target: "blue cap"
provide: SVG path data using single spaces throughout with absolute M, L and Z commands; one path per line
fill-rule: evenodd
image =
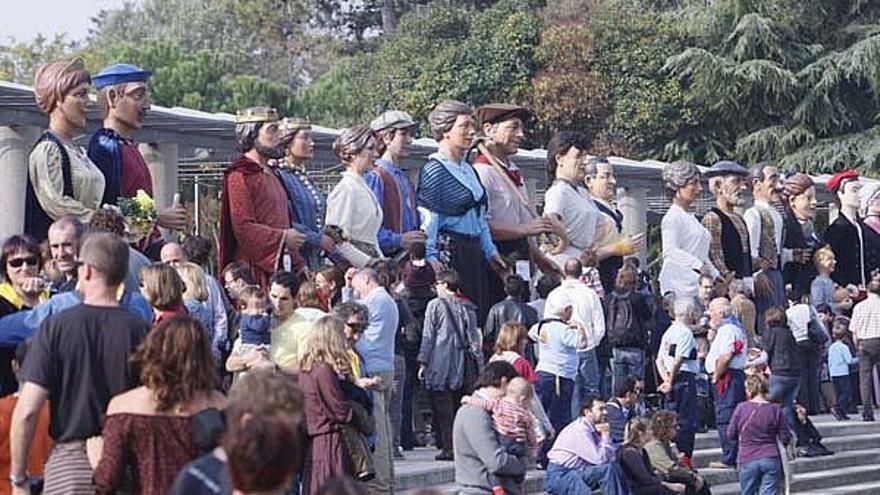
M 121 63 L 108 66 L 91 78 L 97 90 L 109 86 L 131 82 L 145 82 L 151 77 L 152 72 L 143 70 L 136 66 L 129 64 L 123 64 Z

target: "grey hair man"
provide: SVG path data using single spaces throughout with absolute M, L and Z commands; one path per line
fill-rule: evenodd
M 393 494 L 394 488 L 393 442 L 391 419 L 390 415 L 392 394 L 394 387 L 394 359 L 395 337 L 398 328 L 399 314 L 396 302 L 388 292 L 379 282 L 375 270 L 366 267 L 358 271 L 351 279 L 353 294 L 368 310 L 369 320 L 361 336 L 355 344 L 354 349 L 362 358 L 364 375 L 380 378 L 374 389 L 374 415 L 376 426 L 377 441 L 374 456 L 376 478 L 370 483 L 371 493 Z
M 692 297 L 680 297 L 675 299 L 673 306 L 674 321 L 664 333 L 661 339 L 660 350 L 655 362 L 662 382 L 658 387 L 658 392 L 665 394 L 665 408 L 676 411 L 678 428 L 676 444 L 680 451 L 691 457 L 693 453 L 698 417 L 698 410 L 696 390 L 696 378 L 699 371 L 696 344 L 691 328 L 695 325 L 698 315 L 696 303 Z
M 722 447 L 722 461 L 709 465 L 719 468 L 735 468 L 738 443 L 727 436 L 727 428 L 736 405 L 746 399 L 744 383 L 745 379 L 743 370 L 746 364 L 748 352 L 747 345 L 747 337 L 733 314 L 733 307 L 727 298 L 719 297 L 712 300 L 709 305 L 710 325 L 715 334 L 706 358 L 705 367 L 715 385 L 709 389 L 714 393 L 716 422 Z
M 72 291 L 76 288 L 77 276 L 77 263 L 81 241 L 84 233 L 84 225 L 75 217 L 68 215 L 61 217 L 50 225 L 48 232 L 48 242 L 52 260 L 60 275 L 58 280 L 53 281 L 50 292 L 54 294 Z

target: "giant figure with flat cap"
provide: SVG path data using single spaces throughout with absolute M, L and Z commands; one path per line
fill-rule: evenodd
M 232 261 L 244 262 L 249 266 L 257 281 L 264 289 L 268 289 L 270 277 L 276 270 L 301 271 L 306 265 L 299 251 L 305 240 L 305 235 L 292 228 L 287 205 L 287 195 L 281 181 L 269 166 L 269 160 L 282 158 L 284 154 L 276 109 L 266 107 L 252 107 L 238 112 L 236 119 L 236 134 L 239 150 L 243 153 L 225 170 L 222 185 L 218 274 Z
M 863 289 L 866 285 L 866 281 L 870 279 L 870 274 L 866 272 L 864 232 L 861 220 L 857 212 L 860 206 L 860 191 L 862 186 L 857 172 L 853 170 L 847 170 L 833 175 L 826 185 L 827 190 L 833 194 L 840 209 L 840 214 L 828 227 L 825 233 L 825 239 L 834 253 L 837 262 L 832 275 L 834 282 L 842 286 L 855 285 Z
M 129 64 L 114 64 L 103 69 L 92 79 L 97 91 L 97 102 L 103 125 L 92 137 L 89 144 L 89 156 L 102 171 L 107 182 L 102 203 L 116 205 L 119 198 L 132 198 L 141 190 L 153 197 L 153 184 L 151 172 L 133 137 L 134 132 L 140 129 L 151 102 L 147 83 L 152 73 Z M 159 210 L 157 223 L 164 228 L 181 231 L 187 228 L 186 210 L 178 204 Z M 159 241 L 158 232 L 153 232 L 152 241 Z
M 101 172 L 80 147 L 74 144 L 73 138 L 86 128 L 88 109 L 90 105 L 88 94 L 91 79 L 81 59 L 49 63 L 41 66 L 36 73 L 34 91 L 36 102 L 41 111 L 49 116 L 49 127 L 40 137 L 30 153 L 29 159 L 25 206 L 24 232 L 41 241 L 46 239 L 50 223 L 66 215 L 72 215 L 85 224 L 100 206 L 105 186 L 104 178 Z
M 493 241 L 501 255 L 535 263 L 543 272 L 560 273 L 559 267 L 539 250 L 536 240 L 536 236 L 553 232 L 558 223 L 550 218 L 536 215 L 530 203 L 527 189 L 520 170 L 509 158 L 518 152 L 519 146 L 524 137 L 525 125 L 533 116 L 531 111 L 523 107 L 506 104 L 487 104 L 476 109 L 485 139 L 477 144 L 478 154 L 474 162 L 474 168 L 487 192 L 488 200 L 488 211 L 487 218 Z M 493 304 L 504 298 L 504 281 L 493 274 L 489 274 L 489 297 Z
M 716 294 L 727 294 L 727 287 L 735 279 L 752 279 L 752 262 L 748 229 L 743 217 L 734 210 L 746 206 L 748 170 L 734 161 L 718 161 L 704 175 L 708 180 L 708 186 L 715 198 L 715 205 L 702 217 L 702 223 L 709 231 L 711 235 L 709 254 L 713 265 L 719 270 L 723 287 L 717 287 Z
M 370 127 L 376 134 L 378 150 L 381 156 L 375 163 L 375 168 L 365 175 L 365 179 L 382 207 L 383 213 L 383 224 L 378 235 L 380 247 L 386 256 L 393 256 L 404 250 L 409 251 L 415 242 L 425 243 L 426 235 L 420 230 L 420 220 L 416 204 L 415 186 L 401 167 L 401 160 L 407 156 L 417 124 L 408 113 L 396 110 L 388 110 L 377 117 L 370 123 Z

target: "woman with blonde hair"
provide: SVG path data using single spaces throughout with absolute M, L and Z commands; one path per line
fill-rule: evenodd
M 378 157 L 376 138 L 372 130 L 366 127 L 352 127 L 343 131 L 333 144 L 333 151 L 340 159 L 345 169 L 340 180 L 331 192 L 327 199 L 326 225 L 340 228 L 343 236 L 348 242 L 338 246 L 337 250 L 349 263 L 359 268 L 366 266 L 370 261 L 383 257 L 378 241 L 378 233 L 382 225 L 383 213 L 381 206 L 365 180 L 364 175 L 373 169 L 375 161 Z
M 626 477 L 632 495 L 660 495 L 681 494 L 685 493 L 686 488 L 684 484 L 666 482 L 656 475 L 643 452 L 645 445 L 653 439 L 651 433 L 650 422 L 644 418 L 634 418 L 626 424 L 624 435 L 624 442 L 617 451 L 617 459 Z
M 520 323 L 514 322 L 506 322 L 500 329 L 496 338 L 495 353 L 490 357 L 489 361 L 505 361 L 511 364 L 520 376 L 533 384 L 538 383 L 538 377 L 529 361 L 524 357 L 526 345 L 529 341 L 528 333 L 528 329 Z
M 342 427 L 352 421 L 353 412 L 344 395 L 339 382 L 340 376 L 345 377 L 351 374 L 349 357 L 346 351 L 343 322 L 332 316 L 326 316 L 316 321 L 307 338 L 301 343 L 298 382 L 304 396 L 306 427 L 311 443 L 306 459 L 303 493 L 307 495 L 315 495 L 326 481 L 337 475 L 354 475 L 351 460 L 346 451 L 341 432 Z
M 154 310 L 154 325 L 177 315 L 187 314 L 183 299 L 185 288 L 183 281 L 175 269 L 168 265 L 161 263 L 155 263 L 140 270 L 139 278 L 141 293 Z
M 206 275 L 203 269 L 199 266 L 190 262 L 183 262 L 178 264 L 174 267 L 181 279 L 184 285 L 184 289 L 182 296 L 184 305 L 189 314 L 196 318 L 204 325 L 210 336 L 214 336 L 214 317 L 208 299 L 209 295 L 205 281 Z
M 159 324 L 151 330 L 131 359 L 141 370 L 142 386 L 116 396 L 109 402 L 101 441 L 89 441 L 89 457 L 95 467 L 94 477 L 98 494 L 116 493 L 128 473 L 133 473 L 133 494 L 167 494 L 181 468 L 200 454 L 192 432 L 194 417 L 201 411 L 225 408 L 225 399 L 217 390 L 217 377 L 209 340 L 203 327 L 196 319 L 188 316 L 175 316 Z

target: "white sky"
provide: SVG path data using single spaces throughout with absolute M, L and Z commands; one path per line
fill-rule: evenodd
M 79 40 L 85 37 L 91 24 L 90 19 L 101 10 L 123 5 L 126 0 L 0 0 L 2 15 L 0 15 L 0 43 L 7 43 L 10 37 L 23 41 L 33 40 L 40 33 L 49 38 L 58 33 L 67 33 L 69 39 Z M 139 3 L 139 0 L 128 0 L 133 3 Z

